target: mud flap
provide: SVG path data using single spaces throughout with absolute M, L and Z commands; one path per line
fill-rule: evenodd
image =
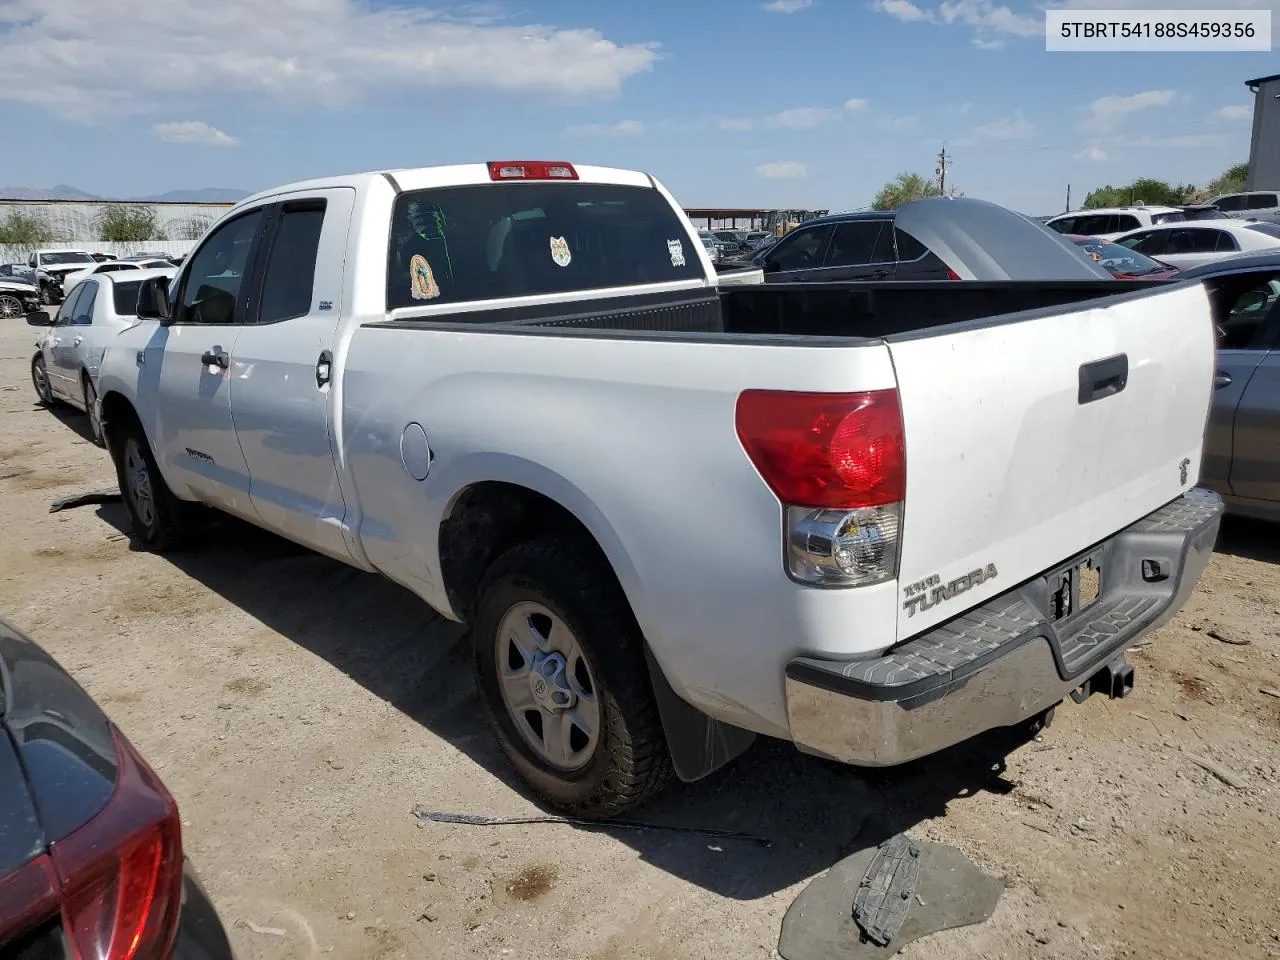
M 653 689 L 674 770 L 681 781 L 692 782 L 711 774 L 742 754 L 755 741 L 756 733 L 717 721 L 682 700 L 675 692 L 646 644 L 645 653 Z

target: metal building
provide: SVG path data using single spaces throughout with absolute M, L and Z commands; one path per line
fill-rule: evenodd
M 1255 96 L 1252 135 L 1246 190 L 1280 190 L 1280 74 L 1245 81 L 1246 85 Z

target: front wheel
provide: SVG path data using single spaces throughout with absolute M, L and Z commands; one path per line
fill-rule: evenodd
M 159 470 L 141 426 L 136 421 L 122 425 L 111 445 L 111 451 L 116 467 L 121 494 L 132 521 L 134 534 L 148 549 L 160 553 L 176 550 L 185 545 L 190 527 L 190 506 L 173 495 Z
M 25 312 L 22 300 L 18 297 L 10 294 L 0 294 L 0 319 L 15 319 L 24 316 Z
M 43 355 L 38 355 L 33 359 L 31 371 L 33 386 L 39 403 L 45 406 L 53 406 L 54 399 L 45 362 Z
M 538 796 L 551 806 L 577 817 L 606 818 L 622 813 L 655 795 L 671 777 L 671 764 L 650 683 L 640 631 L 619 585 L 593 550 L 568 539 L 544 538 L 514 547 L 495 562 L 482 585 L 471 633 L 477 682 L 483 709 L 505 756 Z

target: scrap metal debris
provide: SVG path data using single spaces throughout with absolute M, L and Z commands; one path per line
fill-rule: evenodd
M 1241 646 L 1251 645 L 1252 641 L 1228 636 L 1216 628 L 1212 628 L 1205 632 L 1210 637 L 1228 645 Z
M 1244 789 L 1249 785 L 1243 778 L 1214 761 L 1187 753 L 1186 757 L 1198 766 L 1205 770 L 1224 783 L 1236 789 Z
M 119 488 L 108 488 L 62 498 L 54 501 L 49 508 L 49 513 L 55 513 L 64 510 L 82 506 L 120 502 L 122 498 Z
M 1259 692 L 1265 695 L 1277 698 L 1280 698 L 1280 690 L 1268 688 L 1259 688 Z
M 617 829 L 687 833 L 728 839 L 749 841 L 765 846 L 771 846 L 771 841 L 767 838 L 742 832 L 716 829 L 620 820 L 597 821 L 571 817 L 550 815 L 497 818 L 469 814 L 434 811 L 429 811 L 417 805 L 412 813 L 418 820 L 478 826 L 502 826 L 536 824 L 566 824 L 598 829 Z
M 865 937 L 877 945 L 885 946 L 900 932 L 919 882 L 919 862 L 920 850 L 903 835 L 898 835 L 882 843 L 872 863 L 868 866 L 853 900 L 853 917 Z

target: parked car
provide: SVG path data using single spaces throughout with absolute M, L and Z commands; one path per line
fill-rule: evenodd
M 40 290 L 35 280 L 34 272 L 23 268 L 13 269 L 12 264 L 0 268 L 0 319 L 15 319 L 39 308 L 41 304 Z
M 92 699 L 53 658 L 11 625 L 0 619 L 0 811 L 4 816 L 0 839 L 0 955 L 15 958 L 127 958 L 141 960 L 231 960 L 232 954 L 224 929 L 183 849 L 178 806 L 158 776 Z
M 759 249 L 743 259 L 743 263 L 762 268 L 768 282 L 875 280 L 942 280 L 960 277 L 916 239 L 894 225 L 894 212 L 836 214 L 807 221 L 771 245 Z
M 708 256 L 713 263 L 717 262 L 721 259 L 722 245 L 715 238 L 708 234 L 700 234 L 699 239 Z
M 688 220 L 666 190 L 644 172 L 546 162 L 497 162 L 338 177 L 274 189 L 241 201 L 209 230 L 172 283 L 149 278 L 139 292 L 139 323 L 111 340 L 99 380 L 104 429 L 137 541 L 158 552 L 197 542 L 195 504 L 230 513 L 360 569 L 382 573 L 469 629 L 482 708 L 508 760 L 544 802 L 583 816 L 612 816 L 654 795 L 671 775 L 698 780 L 737 755 L 761 732 L 839 761 L 881 767 L 928 755 L 983 731 L 1040 717 L 1074 690 L 1124 695 L 1132 678 L 1123 651 L 1181 607 L 1212 552 L 1222 502 L 1195 489 L 1215 353 L 1205 287 L 1118 281 L 1041 225 L 978 199 L 919 200 L 889 218 L 832 220 L 816 227 L 831 234 L 850 224 L 946 250 L 951 269 L 975 283 L 720 285 Z M 1100 565 L 1106 572 L 1096 598 L 1081 586 Z
M 748 232 L 744 230 L 730 229 L 712 230 L 712 235 L 718 240 L 725 244 L 727 248 L 740 252 L 748 252 L 751 248 L 748 239 Z
M 1217 195 L 1209 201 L 1211 205 L 1229 216 L 1244 219 L 1250 219 L 1275 223 L 1280 223 L 1280 191 L 1254 191 L 1241 193 Z
M 84 250 L 66 249 L 44 249 L 32 253 L 27 264 L 36 272 L 41 291 L 43 302 L 47 304 L 56 304 L 61 302 L 63 294 L 62 280 L 66 274 L 79 271 L 93 266 L 97 262 L 91 254 Z
M 90 276 L 127 271 L 162 269 L 172 269 L 175 265 L 165 258 L 145 258 L 132 257 L 119 260 L 104 262 L 88 268 L 66 274 L 61 282 L 65 296 L 77 284 Z
M 1115 242 L 1178 268 L 1193 267 L 1238 256 L 1243 253 L 1253 253 L 1280 248 L 1280 225 L 1265 223 L 1253 223 L 1226 218 L 1218 221 L 1160 225 L 1120 236 Z
M 1163 224 L 1187 222 L 1209 219 L 1226 219 L 1226 215 L 1210 205 L 1163 206 L 1136 204 L 1128 207 L 1108 208 L 1076 211 L 1049 218 L 1044 225 L 1062 234 L 1096 236 L 1105 239 L 1114 239 L 1126 233 L 1139 229 Z
M 1201 482 L 1221 494 L 1230 513 L 1280 523 L 1280 250 L 1270 253 L 1237 257 L 1184 271 L 1182 278 L 1206 282 L 1214 287 L 1218 322 L 1218 350 L 1213 401 L 1207 428 Z
M 1082 252 L 1100 265 L 1118 279 L 1166 280 L 1178 274 L 1178 268 L 1160 262 L 1122 245 L 1095 237 L 1067 235 L 1067 239 L 1080 248 Z
M 171 266 L 165 269 L 135 270 L 97 275 L 82 281 L 71 290 L 54 317 L 41 310 L 28 316 L 28 324 L 46 328 L 36 342 L 36 351 L 31 362 L 32 379 L 38 401 L 48 406 L 63 401 L 88 413 L 93 439 L 102 444 L 102 425 L 97 400 L 97 379 L 104 350 L 113 337 L 137 321 L 138 296 L 143 280 L 152 277 L 171 278 L 177 270 Z
M 115 258 L 110 254 L 99 252 L 93 252 L 89 254 L 93 260 L 100 263 L 110 261 Z

